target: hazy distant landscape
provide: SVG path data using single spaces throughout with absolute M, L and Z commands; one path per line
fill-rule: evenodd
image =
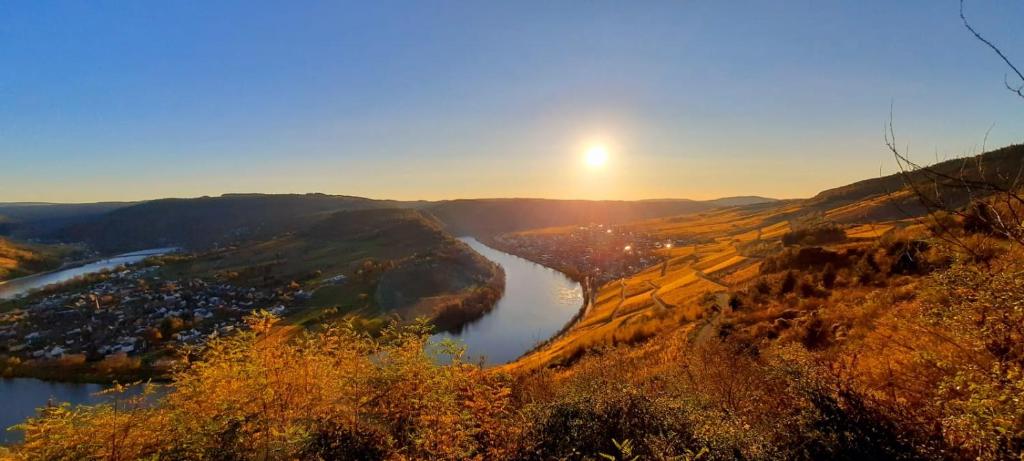
M 1024 460 L 1024 71 L 1024 37 L 1016 29 L 1024 4 L 968 1 L 726 3 L 718 2 L 315 2 L 287 5 L 257 2 L 107 4 L 13 2 L 0 15 L 0 101 L 0 389 L 0 460 L 612 460 Z

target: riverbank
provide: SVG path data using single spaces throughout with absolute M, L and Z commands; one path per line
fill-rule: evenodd
M 499 250 L 470 237 L 462 237 L 464 242 L 488 259 L 497 263 L 504 268 L 506 284 L 504 295 L 490 313 L 475 322 L 470 323 L 458 334 L 441 333 L 434 336 L 435 340 L 450 339 L 463 342 L 467 348 L 467 357 L 483 357 L 487 365 L 500 365 L 512 361 L 556 333 L 586 305 L 582 285 L 561 272 L 517 255 Z
M 556 332 L 546 339 L 536 344 L 517 358 L 522 358 L 544 347 L 557 339 L 568 331 L 584 317 L 593 304 L 593 300 L 598 288 L 592 278 L 575 271 L 566 271 L 563 267 L 552 265 L 533 254 L 524 254 L 516 252 L 517 248 L 501 239 L 500 235 L 481 238 L 486 245 L 496 249 L 558 272 L 581 285 L 583 296 L 583 301 L 576 313 Z

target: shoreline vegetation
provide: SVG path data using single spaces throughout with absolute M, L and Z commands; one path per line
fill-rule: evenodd
M 459 299 L 442 305 L 436 309 L 431 321 L 435 328 L 435 332 L 442 332 L 458 334 L 468 325 L 484 317 L 494 309 L 504 294 L 505 286 L 505 273 L 503 268 L 495 263 L 491 263 L 492 268 L 490 277 L 482 284 L 472 288 Z

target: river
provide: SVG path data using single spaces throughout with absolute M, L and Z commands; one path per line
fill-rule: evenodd
M 149 257 L 169 253 L 177 250 L 177 248 L 157 248 L 118 255 L 113 257 L 83 264 L 68 268 L 19 278 L 0 283 L 0 300 L 15 298 L 46 286 L 67 281 L 77 277 L 128 264 L 139 262 Z
M 465 343 L 469 359 L 483 357 L 488 365 L 495 365 L 510 362 L 555 333 L 580 309 L 583 303 L 583 294 L 581 286 L 561 273 L 516 256 L 493 249 L 470 237 L 460 239 L 482 255 L 503 266 L 506 277 L 505 293 L 493 310 L 480 319 L 467 325 L 459 334 L 435 334 L 433 340 L 454 339 Z M 75 404 L 96 403 L 108 397 L 94 395 L 103 389 L 103 385 L 49 382 L 28 378 L 10 379 L 0 379 L 0 428 L 4 429 L 33 415 L 35 408 L 45 405 L 50 400 Z M 170 248 L 122 255 L 75 268 L 44 274 L 46 278 L 18 285 L 20 291 L 0 284 L 0 289 L 17 296 L 30 290 L 85 274 L 138 261 L 152 255 L 166 253 Z M 4 431 L 0 436 L 0 443 L 16 442 L 21 439 L 21 433 Z M 0 291 L 0 299 L 5 293 Z
M 459 238 L 480 254 L 503 267 L 506 275 L 505 293 L 492 311 L 480 319 L 467 325 L 458 335 L 444 333 L 433 336 L 437 340 L 451 338 L 465 343 L 469 358 L 484 357 L 486 364 L 497 365 L 513 361 L 538 343 L 547 339 L 564 326 L 583 305 L 583 291 L 581 285 L 559 272 L 524 259 L 489 247 L 471 237 Z

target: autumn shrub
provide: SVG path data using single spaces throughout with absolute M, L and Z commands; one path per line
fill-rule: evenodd
M 515 459 L 530 460 L 569 459 L 593 459 L 600 453 L 617 453 L 613 440 L 628 440 L 639 441 L 633 454 L 645 458 L 653 458 L 657 446 L 664 451 L 666 442 L 682 453 L 692 440 L 681 413 L 666 400 L 642 393 L 639 389 L 610 384 L 608 388 L 589 392 L 571 393 L 553 402 L 529 407 L 529 416 L 534 422 L 523 436 L 523 445 Z
M 1016 248 L 995 262 L 992 268 L 962 262 L 934 276 L 924 295 L 927 321 L 942 328 L 948 340 L 969 353 L 945 358 L 937 364 L 947 373 L 940 382 L 933 404 L 941 416 L 944 435 L 952 445 L 962 447 L 964 455 L 985 459 L 1019 458 L 1024 455 L 1024 362 L 1024 265 L 1021 260 L 1021 248 Z
M 845 231 L 839 226 L 833 223 L 822 223 L 820 224 L 794 230 L 783 235 L 781 239 L 784 245 L 788 246 L 793 245 L 818 245 L 841 242 L 846 239 Z
M 380 338 L 371 338 L 346 325 L 332 326 L 316 334 L 302 334 L 289 341 L 288 327 L 277 327 L 275 318 L 266 314 L 249 318 L 250 329 L 237 334 L 212 340 L 198 358 L 176 373 L 168 393 L 151 404 L 120 405 L 116 403 L 88 406 L 47 408 L 22 425 L 26 439 L 18 454 L 27 459 L 97 459 L 120 460 L 147 458 L 178 459 L 336 459 L 341 452 L 364 455 L 360 459 L 386 458 L 437 459 L 492 459 L 504 456 L 516 431 L 516 416 L 509 405 L 508 379 L 463 362 L 461 349 L 453 346 L 441 347 L 448 360 L 442 365 L 433 349 L 425 347 L 430 327 L 424 323 L 387 327 Z

